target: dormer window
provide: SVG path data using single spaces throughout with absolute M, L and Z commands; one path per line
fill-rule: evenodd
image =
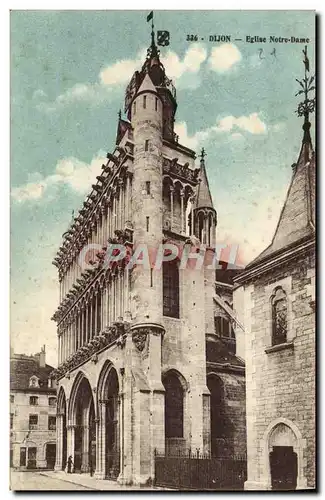
M 32 376 L 29 381 L 29 387 L 39 387 L 39 381 L 38 377 L 34 376 Z

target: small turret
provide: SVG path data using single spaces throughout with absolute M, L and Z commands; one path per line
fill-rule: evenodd
M 215 246 L 217 219 L 217 215 L 213 205 L 206 171 L 204 158 L 206 155 L 204 148 L 201 149 L 199 182 L 194 211 L 194 232 L 201 242 L 211 247 Z

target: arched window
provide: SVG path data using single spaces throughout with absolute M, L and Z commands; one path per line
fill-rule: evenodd
M 287 341 L 287 299 L 286 295 L 284 291 L 281 287 L 277 287 L 274 292 L 272 296 L 272 345 L 276 345 L 284 343 Z
M 208 245 L 211 246 L 213 241 L 213 215 L 211 214 L 209 215 L 208 224 Z
M 163 315 L 176 318 L 179 318 L 179 275 L 178 262 L 175 260 L 163 263 Z
M 216 316 L 215 319 L 215 333 L 220 337 L 235 339 L 235 333 L 231 323 L 228 319 L 225 318 L 220 316 Z
M 184 413 L 184 397 L 183 388 L 177 375 L 173 373 L 169 373 L 164 379 L 163 382 L 165 389 L 165 438 L 183 438 L 184 426 L 183 427 Z
M 198 220 L 199 227 L 198 228 L 198 237 L 201 242 L 202 243 L 203 243 L 204 229 L 204 215 L 201 211 L 201 213 L 199 213 Z

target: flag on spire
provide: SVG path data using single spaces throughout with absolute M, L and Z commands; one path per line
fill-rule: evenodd
M 147 18 L 147 22 L 148 22 L 153 19 L 153 11 L 152 11 L 148 14 Z

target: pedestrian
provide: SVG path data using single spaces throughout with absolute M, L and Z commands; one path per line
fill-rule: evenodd
M 90 475 L 92 478 L 94 471 L 93 466 L 93 462 L 91 456 L 90 459 Z
M 72 473 L 73 469 L 73 463 L 71 454 L 68 458 L 67 465 L 67 473 Z

